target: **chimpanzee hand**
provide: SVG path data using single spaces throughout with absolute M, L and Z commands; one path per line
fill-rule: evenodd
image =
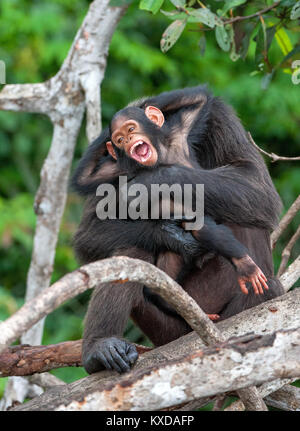
M 233 263 L 237 271 L 238 275 L 238 282 L 241 289 L 243 293 L 248 294 L 248 290 L 246 286 L 246 282 L 250 282 L 252 284 L 255 294 L 264 294 L 263 287 L 267 290 L 269 289 L 267 283 L 267 279 L 264 274 L 261 270 L 248 255 L 247 255 L 239 259 L 232 258 Z
M 101 338 L 94 343 L 90 351 L 83 360 L 83 365 L 87 372 L 91 374 L 104 369 L 105 368 L 109 370 L 115 370 L 120 373 L 129 371 L 136 361 L 138 357 L 138 354 L 135 346 L 121 339 L 114 337 L 108 338 Z
M 198 256 L 201 250 L 199 240 L 195 239 L 191 232 L 184 230 L 182 223 L 187 219 L 183 218 L 181 219 L 174 219 L 162 220 L 160 225 L 162 230 L 168 234 L 169 243 L 171 251 L 177 252 L 183 256 L 188 255 L 189 259 Z

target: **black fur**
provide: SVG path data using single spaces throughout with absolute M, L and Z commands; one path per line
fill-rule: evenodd
M 200 86 L 166 93 L 132 104 L 143 109 L 150 104 L 160 108 L 164 114 L 166 122 L 161 132 L 166 133 L 165 145 L 169 145 L 168 154 L 178 156 L 150 169 L 136 169 L 129 178 L 133 182 L 141 182 L 148 187 L 153 183 L 191 183 L 191 166 L 193 170 L 193 183 L 204 184 L 206 224 L 212 223 L 211 233 L 202 244 L 202 249 L 211 250 L 228 258 L 235 251 L 230 248 L 237 244 L 243 244 L 238 252 L 247 248 L 251 257 L 260 267 L 268 278 L 269 291 L 264 295 L 254 295 L 251 290 L 247 296 L 241 293 L 236 281 L 236 274 L 232 265 L 219 256 L 204 260 L 201 269 L 195 264 L 182 281 L 183 288 L 196 300 L 206 313 L 219 313 L 222 319 L 283 293 L 282 287 L 273 275 L 273 268 L 270 244 L 270 230 L 276 226 L 281 208 L 281 203 L 261 156 L 247 139 L 244 129 L 231 109 L 220 100 L 214 97 L 204 88 Z M 188 252 L 190 258 L 194 258 L 194 250 L 201 253 L 201 239 L 196 246 L 192 235 L 177 226 L 175 238 L 168 230 L 171 225 L 164 221 L 99 220 L 96 216 L 95 209 L 98 200 L 95 195 L 95 190 L 100 183 L 110 182 L 116 185 L 119 175 L 125 174 L 129 166 L 116 163 L 107 153 L 104 145 L 110 138 L 110 132 L 107 128 L 88 149 L 77 169 L 73 178 L 73 185 L 79 193 L 87 196 L 86 206 L 80 226 L 75 238 L 75 249 L 80 260 L 84 263 L 118 254 L 139 258 L 155 264 L 159 256 L 172 251 L 176 262 L 176 255 Z M 127 354 L 128 344 L 120 338 L 130 314 L 155 345 L 164 344 L 190 331 L 188 325 L 165 307 L 145 300 L 142 286 L 135 283 L 128 283 L 121 288 L 113 284 L 108 287 L 95 289 L 86 318 L 83 347 L 83 362 L 89 373 L 109 366 L 125 372 L 132 363 L 132 352 Z M 162 268 L 167 272 L 172 269 L 176 278 L 178 265 Z M 230 240 L 218 241 L 222 235 L 227 234 L 230 227 Z M 186 136 L 187 145 L 182 150 L 181 141 L 181 134 Z M 162 229 L 162 223 L 166 223 L 167 229 Z

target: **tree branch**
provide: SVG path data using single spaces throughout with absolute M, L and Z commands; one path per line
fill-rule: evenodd
M 43 113 L 48 115 L 54 125 L 54 132 L 50 150 L 41 172 L 41 183 L 35 199 L 35 208 L 38 215 L 31 262 L 27 278 L 26 302 L 35 296 L 43 289 L 48 287 L 50 283 L 59 228 L 66 200 L 69 173 L 74 150 L 84 111 L 85 104 L 88 108 L 88 123 L 89 137 L 97 135 L 100 130 L 100 87 L 104 74 L 109 44 L 117 23 L 128 6 L 109 8 L 109 0 L 94 0 L 90 5 L 86 16 L 76 35 L 67 57 L 58 73 L 47 82 L 38 84 L 6 85 L 0 93 L 0 109 Z M 40 344 L 44 321 L 40 321 L 38 325 L 22 336 L 22 343 Z M 9 396 L 6 390 L 5 397 Z
M 290 257 L 291 251 L 300 236 L 300 225 L 299 225 L 296 232 L 295 233 L 290 240 L 287 245 L 284 249 L 282 253 L 282 259 L 278 271 L 277 275 L 278 277 L 282 275 L 286 268 L 286 266 Z
M 249 19 L 253 18 L 258 17 L 272 9 L 276 8 L 280 3 L 280 1 L 278 1 L 270 6 L 263 9 L 257 12 L 247 16 L 237 16 L 230 19 L 224 21 L 224 25 L 228 24 L 232 24 L 232 23 Z
M 267 156 L 271 158 L 273 163 L 274 162 L 281 160 L 282 161 L 293 161 L 300 160 L 300 156 L 298 157 L 289 157 L 279 156 L 274 153 L 269 153 L 260 148 L 255 142 L 252 137 L 250 133 L 251 132 L 247 132 L 249 140 L 253 145 L 257 149 L 262 153 Z
M 271 241 L 273 250 L 279 238 L 287 227 L 291 221 L 293 219 L 300 209 L 300 195 L 299 195 L 291 206 L 287 212 L 280 221 L 278 226 L 271 235 Z
M 278 378 L 296 377 L 300 375 L 300 328 L 286 331 L 279 331 L 271 335 L 243 337 L 196 351 L 178 359 L 165 362 L 157 368 L 147 368 L 132 371 L 114 381 L 98 380 L 97 385 L 92 391 L 84 387 L 84 398 L 78 392 L 73 394 L 72 399 L 54 397 L 55 390 L 51 390 L 46 394 L 21 406 L 15 408 L 14 410 L 136 410 L 155 410 L 182 403 L 193 399 L 231 391 Z M 68 384 L 59 389 L 62 395 Z
M 74 341 L 68 341 L 57 344 L 42 346 L 19 345 L 8 347 L 0 353 L 0 377 L 17 376 L 26 376 L 38 373 L 43 373 L 53 369 L 65 367 L 82 367 L 81 357 L 82 345 L 82 340 L 78 340 Z M 153 349 L 151 348 L 136 344 L 135 345 L 139 354 L 142 354 Z
M 16 340 L 22 333 L 42 318 L 67 300 L 90 288 L 94 288 L 101 283 L 134 281 L 139 282 L 149 287 L 161 296 L 173 306 L 176 310 L 202 338 L 205 343 L 209 344 L 211 340 L 219 341 L 219 332 L 204 312 L 200 309 L 195 301 L 172 279 L 165 273 L 149 263 L 140 260 L 123 257 L 114 257 L 99 261 L 86 265 L 75 271 L 65 276 L 30 301 L 25 303 L 22 308 L 4 322 L 0 324 L 0 344 L 4 345 L 9 344 Z
M 300 276 L 300 254 L 291 265 L 289 265 L 288 269 L 281 275 L 279 279 L 283 286 L 285 291 L 287 292 L 298 280 Z
M 249 328 L 256 333 L 268 334 L 283 327 L 287 329 L 290 328 L 300 327 L 300 289 L 297 289 L 282 296 L 245 311 L 224 321 L 217 323 L 217 327 L 223 334 L 226 338 L 234 336 L 239 336 L 249 332 Z M 146 367 L 158 367 L 160 363 L 186 355 L 195 350 L 204 348 L 203 343 L 195 333 L 191 333 L 186 336 L 166 345 L 146 353 L 139 358 L 137 364 L 133 369 L 138 369 Z M 107 382 L 117 381 L 113 374 L 108 372 L 101 372 L 76 382 L 76 394 L 80 386 L 80 391 L 81 397 L 84 397 L 86 390 L 98 387 L 99 379 L 106 379 Z M 72 399 L 74 395 L 72 383 L 71 385 L 66 385 L 65 392 L 56 394 L 59 400 L 65 397 Z M 275 386 L 273 381 L 271 390 L 275 390 L 287 382 L 281 381 L 279 385 Z M 43 398 L 36 402 L 43 406 Z M 61 286 L 63 289 L 67 286 Z

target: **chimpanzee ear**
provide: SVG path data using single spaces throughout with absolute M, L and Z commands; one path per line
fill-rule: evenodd
M 153 106 L 147 106 L 145 110 L 145 114 L 149 120 L 156 124 L 157 126 L 162 127 L 162 126 L 164 123 L 165 119 L 163 114 L 161 110 L 160 109 Z
M 116 160 L 117 160 L 117 158 L 113 145 L 111 141 L 107 141 L 106 143 L 106 147 L 110 155 Z

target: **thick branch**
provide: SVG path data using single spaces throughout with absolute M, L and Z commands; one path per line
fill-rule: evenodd
M 186 292 L 170 278 L 166 274 L 149 264 L 144 262 L 123 257 L 110 259 L 105 260 L 88 265 L 66 276 L 38 297 L 26 304 L 12 317 L 0 325 L 1 334 L 0 339 L 2 344 L 10 343 L 22 333 L 24 329 L 24 325 L 28 327 L 33 324 L 67 299 L 89 288 L 95 287 L 99 282 L 120 281 L 138 281 L 150 287 L 154 290 L 170 303 L 200 335 L 207 344 L 224 340 L 224 338 L 198 306 Z M 251 399 L 258 399 L 254 393 L 250 398 L 250 405 L 253 405 Z M 242 394 L 243 399 L 246 394 Z
M 216 325 L 226 338 L 233 336 L 239 336 L 249 332 L 249 328 L 256 333 L 269 333 L 282 327 L 287 328 L 292 328 L 300 326 L 300 289 L 297 290 L 239 314 Z M 54 368 L 57 366 L 80 366 L 81 362 L 81 340 L 65 342 L 58 345 L 28 347 L 24 346 L 13 346 L 6 349 L 0 353 L 0 370 L 2 378 L 8 375 L 27 375 L 35 372 L 40 373 Z M 268 388 L 259 388 L 261 395 L 264 397 L 281 387 L 285 382 L 278 383 L 272 381 L 272 385 L 268 384 Z M 203 346 L 202 342 L 196 338 L 191 345 Z M 147 350 L 150 348 L 138 346 L 139 352 L 142 348 Z M 184 352 L 188 352 L 191 347 L 188 343 L 187 348 Z M 179 342 L 184 348 L 183 337 Z M 181 353 L 177 346 L 174 351 Z M 62 356 L 59 352 L 63 352 Z
M 281 282 L 283 286 L 285 291 L 288 291 L 298 280 L 300 276 L 300 254 L 295 260 L 281 276 L 279 279 Z
M 290 328 L 300 327 L 300 289 L 297 289 L 282 296 L 245 311 L 224 321 L 220 322 L 216 325 L 226 338 L 234 336 L 239 336 L 249 332 L 249 327 L 254 333 L 269 334 L 283 327 L 287 329 Z M 203 349 L 204 345 L 200 338 L 194 333 L 191 333 L 164 346 L 155 349 L 139 357 L 138 361 L 134 368 L 136 370 L 143 369 L 146 367 L 158 367 L 162 363 L 169 360 L 175 360 L 197 349 Z M 33 404 L 29 404 L 30 409 L 48 409 L 49 398 L 56 405 L 63 399 L 71 401 L 76 396 L 83 398 L 87 392 L 97 390 L 100 381 L 105 381 L 111 384 L 118 381 L 118 377 L 111 373 L 105 371 L 83 379 L 65 386 L 63 391 L 50 392 L 37 399 Z M 287 382 L 280 380 L 279 384 L 275 385 L 273 381 L 269 392 L 263 392 L 265 395 L 277 389 Z
M 278 378 L 296 377 L 300 375 L 300 329 L 285 331 L 280 331 L 272 335 L 243 337 L 210 347 L 195 351 L 182 358 L 165 362 L 157 368 L 148 368 L 138 371 L 134 370 L 114 381 L 101 380 L 91 392 L 84 387 L 84 398 L 77 393 L 71 399 L 59 400 L 54 401 L 53 390 L 48 391 L 48 404 L 44 402 L 47 394 L 22 406 L 16 408 L 16 410 L 155 410 L 189 401 L 193 399 L 217 394 L 242 388 Z M 65 391 L 67 385 L 60 389 Z
M 43 373 L 56 368 L 68 367 L 75 366 L 75 367 L 82 366 L 81 358 L 82 340 L 78 340 L 74 341 L 69 341 L 51 345 L 41 346 L 20 345 L 8 347 L 0 353 L 0 377 L 15 376 L 25 376 L 37 373 Z M 142 354 L 147 351 L 152 350 L 151 348 L 135 344 L 139 354 Z
M 30 84 L 13 84 L 5 85 L 0 94 L 0 110 L 6 110 L 41 113 L 47 114 L 51 97 L 49 89 L 51 85 L 50 81 L 44 83 Z
M 284 410 L 289 411 L 300 411 L 300 388 L 290 385 L 286 385 L 286 386 L 273 393 L 268 396 L 266 400 L 268 405 Z
M 9 344 L 14 341 L 27 329 L 35 323 L 67 300 L 88 289 L 93 288 L 101 283 L 134 281 L 139 282 L 151 288 L 165 299 L 176 309 L 195 331 L 199 333 L 204 341 L 208 344 L 213 341 L 219 341 L 219 332 L 203 311 L 198 306 L 196 302 L 173 280 L 165 273 L 149 263 L 136 259 L 132 259 L 125 257 L 113 257 L 115 258 L 106 259 L 86 265 L 75 271 L 65 276 L 50 287 L 46 289 L 35 298 L 28 302 L 11 317 L 4 322 L 0 324 L 0 344 Z
M 92 125 L 90 120 L 92 110 L 91 103 L 100 104 L 100 85 L 103 79 L 108 49 L 111 37 L 119 20 L 128 6 L 109 8 L 109 0 L 94 0 L 90 5 L 86 16 L 77 34 L 67 57 L 58 73 L 46 83 L 38 84 L 11 85 L 5 86 L 0 95 L 0 109 L 8 109 L 18 111 L 41 112 L 49 116 L 54 125 L 54 132 L 51 147 L 41 173 L 41 183 L 35 200 L 36 210 L 38 216 L 31 262 L 28 274 L 26 297 L 27 301 L 36 296 L 39 291 L 49 286 L 54 260 L 55 250 L 61 219 L 65 205 L 69 172 L 74 150 L 84 111 L 85 101 L 88 106 L 88 120 L 90 133 L 93 126 L 95 135 L 100 131 L 100 107 L 96 107 L 94 111 Z M 22 343 L 40 344 L 41 340 L 43 325 L 43 321 L 22 336 Z M 92 71 L 95 79 L 83 86 L 84 76 L 90 79 Z M 99 97 L 91 97 L 93 90 Z M 5 391 L 5 397 L 9 398 L 9 391 Z M 84 98 L 83 89 L 87 92 Z

